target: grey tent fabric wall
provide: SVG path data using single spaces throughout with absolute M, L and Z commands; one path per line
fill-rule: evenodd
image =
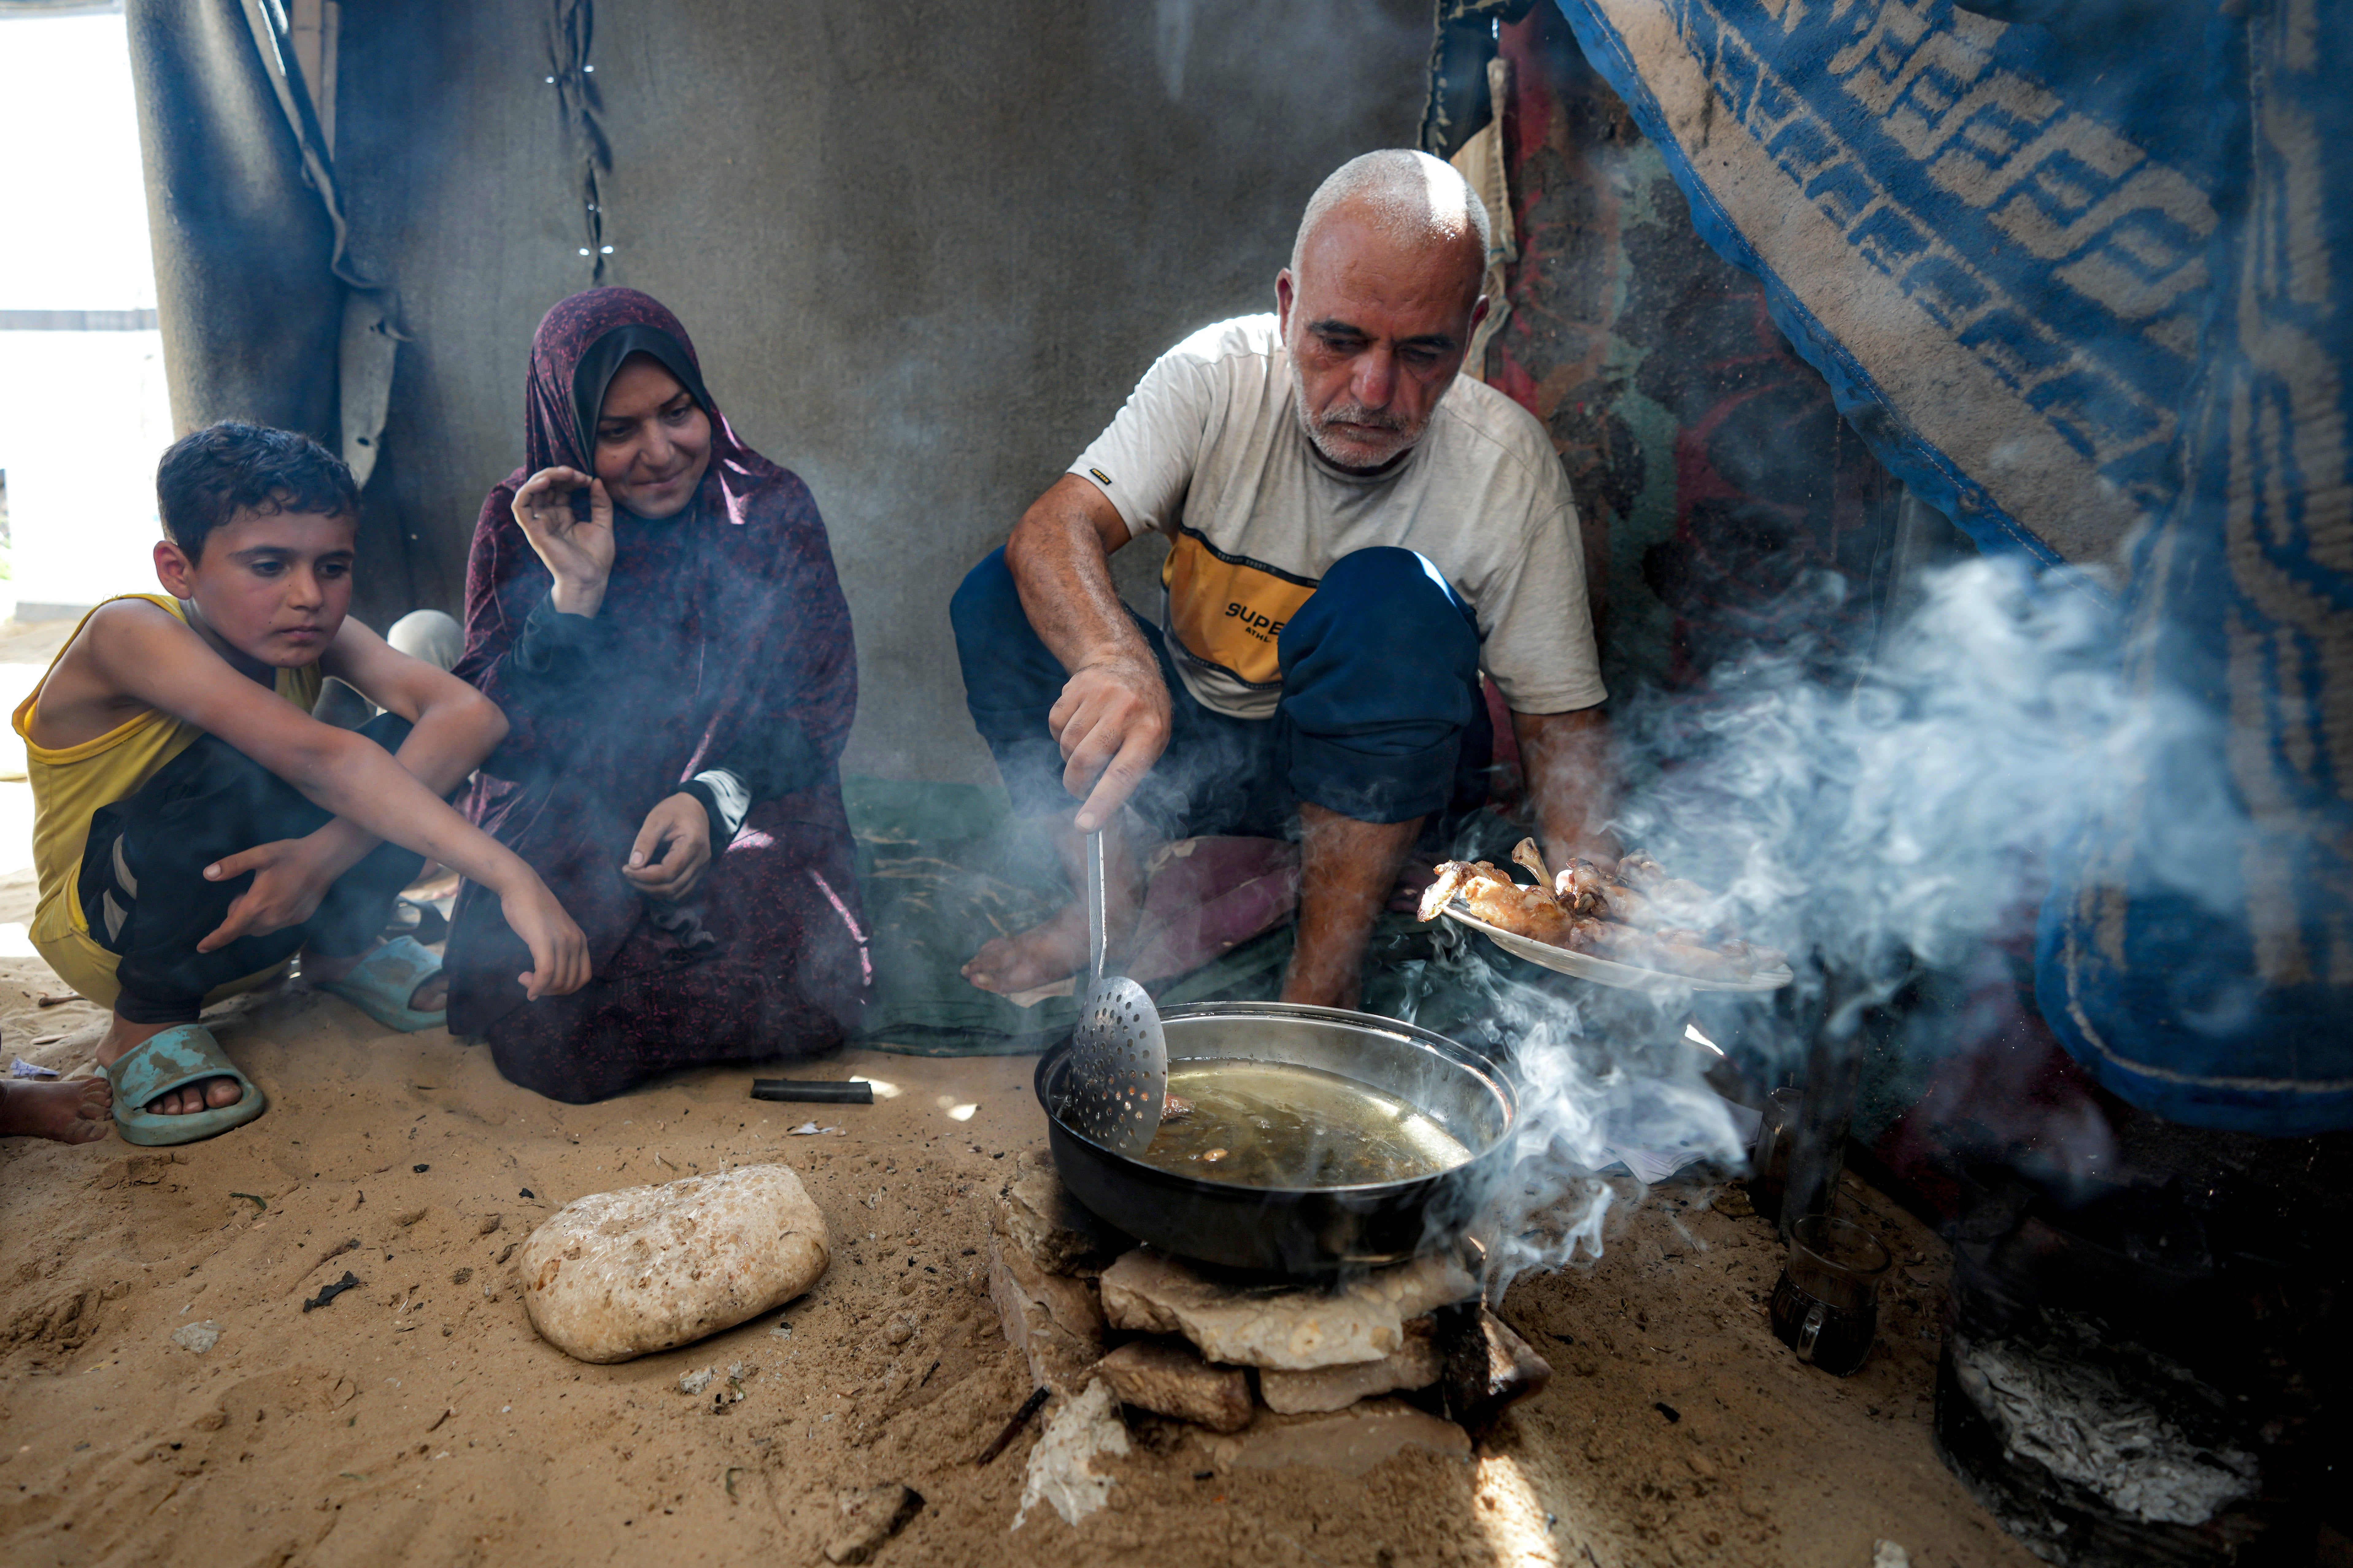
M 993 772 L 963 712 L 944 606 L 957 582 L 1112 416 L 1155 354 L 1209 321 L 1268 308 L 1302 205 L 1322 176 L 1354 153 L 1413 141 L 1431 38 L 1430 0 L 1191 0 L 1189 28 L 1162 29 L 1156 8 L 1101 0 L 1012 0 L 988 8 L 897 0 L 780 5 L 770 0 L 646 0 L 589 8 L 577 0 L 406 0 L 342 7 L 332 171 L 360 273 L 397 286 L 404 333 L 361 531 L 355 613 L 379 626 L 416 606 L 459 607 L 468 544 L 485 492 L 520 460 L 524 371 L 533 326 L 554 302 L 603 277 L 662 298 L 697 335 L 712 390 L 752 446 L 804 476 L 822 506 L 857 626 L 865 700 L 847 765 L 892 776 L 986 780 Z M 336 380 L 344 299 L 330 268 L 334 238 L 238 0 L 134 0 L 131 13 L 175 420 L 185 426 L 235 414 L 307 429 L 332 446 L 356 413 Z M 1134 595 L 1156 592 L 1153 550 L 1139 543 L 1114 563 Z
M 396 291 L 363 269 L 349 251 L 347 227 L 329 144 L 317 106 L 330 84 L 309 80 L 298 58 L 294 26 L 282 0 L 242 0 L 242 8 L 253 37 L 257 58 L 297 146 L 304 180 L 328 219 L 334 242 L 328 264 L 343 289 L 343 318 L 337 350 L 341 454 L 363 489 L 372 474 L 387 411 L 400 332 Z
M 968 725 L 944 609 L 957 582 L 1112 416 L 1155 353 L 1211 320 L 1268 308 L 1305 197 L 1346 156 L 1413 141 L 1430 38 L 1430 0 L 1192 0 L 1190 34 L 1159 28 L 1156 7 L 1104 0 L 1013 0 L 983 8 L 908 0 L 778 5 L 772 0 L 648 0 L 597 5 L 584 58 L 572 0 L 497 5 L 408 0 L 343 8 L 334 157 L 355 253 L 399 287 L 405 341 L 363 531 L 362 615 L 458 605 L 469 540 L 486 490 L 521 460 L 523 374 L 533 325 L 554 302 L 603 277 L 662 299 L 695 334 L 711 390 L 750 444 L 807 479 L 822 509 L 857 628 L 864 698 L 847 766 L 890 776 L 987 780 L 994 772 Z M 1140 543 L 1114 561 L 1132 589 L 1156 594 L 1155 558 Z M 388 589 L 372 548 L 406 549 Z M 585 138 L 581 108 L 593 107 L 602 150 Z M 592 152 L 598 212 L 586 211 Z
M 1430 50 L 1429 91 L 1418 136 L 1419 150 L 1451 160 L 1493 117 L 1487 67 L 1497 57 L 1497 26 L 1520 21 L 1533 7 L 1535 0 L 1436 0 L 1433 37 Z
M 330 268 L 334 235 L 316 196 L 304 182 L 299 150 L 262 67 L 240 0 L 131 0 L 126 12 L 136 89 L 167 375 L 175 426 L 184 431 L 223 417 L 243 417 L 307 432 L 332 447 L 339 445 L 337 367 L 343 291 Z
M 349 255 L 340 193 L 315 103 L 319 84 L 307 82 L 296 59 L 292 25 L 280 0 L 237 0 L 233 4 L 137 11 L 131 23 L 146 142 L 151 216 L 171 353 L 175 423 L 184 429 L 239 413 L 323 435 L 366 486 L 388 408 L 398 340 L 396 296 Z M 326 416 L 316 405 L 317 321 L 301 307 L 321 297 L 338 300 L 338 328 L 329 345 L 335 382 Z M 287 277 L 302 283 L 275 337 L 254 338 L 248 331 L 254 313 L 289 301 L 270 281 Z M 309 391 L 296 416 L 260 414 L 256 384 L 274 384 L 280 395 Z M 299 277 L 317 242 L 305 215 L 327 220 L 326 279 Z M 254 101 L 257 84 L 278 110 L 277 125 Z

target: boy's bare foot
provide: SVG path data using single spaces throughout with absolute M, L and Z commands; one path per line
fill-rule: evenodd
M 150 1100 L 143 1109 L 152 1113 L 166 1115 L 187 1114 L 237 1104 L 243 1097 L 243 1089 L 234 1078 L 216 1077 L 185 1085 Z M 166 1024 L 131 1024 L 118 1016 L 111 1020 L 108 1031 L 97 1048 L 96 1059 L 100 1068 L 109 1067 L 137 1046 L 176 1026 Z
M 349 975 L 367 955 L 351 956 L 328 956 L 306 951 L 302 958 L 302 970 L 305 977 L 321 982 L 339 981 Z M 445 972 L 438 970 L 411 991 L 407 1005 L 413 1009 L 428 1013 L 442 1010 L 446 1005 L 448 986 Z
M 69 1144 L 83 1144 L 104 1138 L 111 1129 L 110 1084 L 102 1078 L 33 1083 L 0 1083 L 0 1135 L 41 1137 Z

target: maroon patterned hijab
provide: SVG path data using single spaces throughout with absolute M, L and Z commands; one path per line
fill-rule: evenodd
M 606 287 L 573 296 L 553 307 L 535 334 L 527 394 L 525 474 L 560 464 L 589 472 L 602 395 L 620 364 L 633 353 L 648 353 L 663 364 L 699 402 L 713 422 L 714 460 L 723 449 L 761 462 L 737 442 L 703 387 L 700 365 L 682 326 L 661 303 L 637 290 Z
M 699 362 L 683 327 L 663 305 L 638 290 L 608 287 L 574 295 L 551 309 L 534 337 L 526 395 L 525 463 L 489 493 L 468 562 L 466 648 L 454 671 L 498 701 L 510 721 L 510 738 L 486 763 L 472 804 L 475 820 L 535 866 L 586 933 L 600 965 L 642 917 L 642 901 L 617 872 L 646 812 L 701 770 L 724 763 L 741 740 L 773 717 L 795 718 L 828 762 L 837 759 L 856 710 L 855 657 L 849 620 L 814 499 L 797 477 L 744 447 L 702 385 Z M 507 654 L 554 581 L 511 513 L 513 496 L 533 472 L 560 464 L 592 472 L 595 406 L 581 408 L 582 365 L 607 381 L 619 363 L 615 335 L 663 361 L 702 404 L 712 425 L 710 466 L 691 504 L 673 519 L 644 520 L 616 508 L 616 559 L 597 619 L 607 644 L 592 700 L 558 701 L 507 668 Z M 829 827 L 842 821 L 838 785 L 831 782 L 780 804 L 792 817 Z M 452 960 L 453 981 L 463 993 L 471 967 Z M 475 899 L 497 923 L 495 900 Z

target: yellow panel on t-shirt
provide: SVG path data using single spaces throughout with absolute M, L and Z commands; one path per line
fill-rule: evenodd
M 1280 684 L 1278 639 L 1283 627 L 1315 590 L 1315 583 L 1249 558 L 1224 554 L 1190 529 L 1181 529 L 1163 568 L 1163 583 L 1169 597 L 1169 629 L 1194 658 L 1221 668 L 1248 683 L 1263 687 Z

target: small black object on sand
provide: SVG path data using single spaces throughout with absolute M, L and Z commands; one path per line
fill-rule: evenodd
M 1018 1408 L 1003 1428 L 976 1459 L 976 1466 L 986 1466 L 1004 1451 L 1050 1395 L 1050 1388 L 1041 1386 L 1035 1389 Z
M 760 1100 L 873 1104 L 872 1084 L 864 1081 L 805 1080 L 784 1079 L 754 1079 L 750 1097 Z
M 314 1309 L 327 1306 L 338 1296 L 345 1291 L 358 1287 L 361 1283 L 351 1271 L 346 1270 L 340 1280 L 323 1286 L 317 1296 L 302 1301 L 302 1310 L 306 1314 Z

